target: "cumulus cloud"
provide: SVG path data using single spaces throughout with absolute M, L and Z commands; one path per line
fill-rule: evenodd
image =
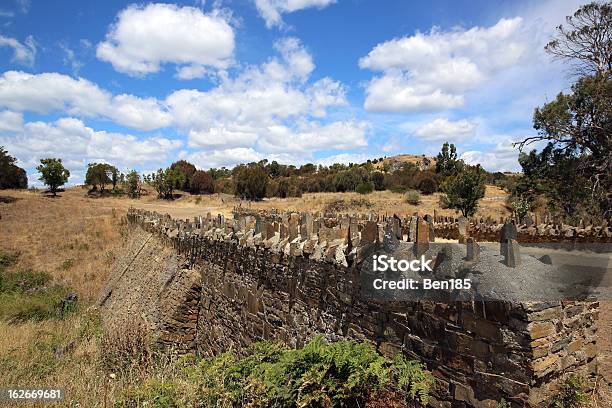
M 142 130 L 150 130 L 170 125 L 171 118 L 160 102 L 153 98 L 139 98 L 132 95 L 124 94 L 114 96 L 86 79 L 80 78 L 75 79 L 66 75 L 54 73 L 30 74 L 18 71 L 6 71 L 0 78 L 0 106 L 16 111 L 29 111 L 44 114 L 55 112 L 65 112 L 69 114 L 87 117 L 104 117 L 122 125 Z
M 6 110 L 4 111 L 0 111 L 0 135 L 4 132 L 11 132 L 18 131 L 22 128 L 23 124 L 23 114 Z
M 331 4 L 336 2 L 336 0 L 255 0 L 255 4 L 258 11 L 261 16 L 265 21 L 268 28 L 275 26 L 284 26 L 284 23 L 282 19 L 282 14 L 289 13 L 308 8 L 316 7 L 321 9 Z
M 316 159 L 314 163 L 323 165 L 328 166 L 338 163 L 346 164 L 353 163 L 363 163 L 372 157 L 366 154 L 343 153 Z
M 231 64 L 235 44 L 234 31 L 221 13 L 214 12 L 206 14 L 196 7 L 181 7 L 169 4 L 149 4 L 145 6 L 139 5 L 131 5 L 119 13 L 116 21 L 111 27 L 104 41 L 98 44 L 96 54 L 100 60 L 110 62 L 117 71 L 134 76 L 142 76 L 159 71 L 163 63 L 172 63 L 179 66 L 177 76 L 182 79 L 189 79 L 204 75 L 206 66 L 224 70 Z
M 518 163 L 518 149 L 512 146 L 512 140 L 506 139 L 494 145 L 496 146 L 489 151 L 475 150 L 463 152 L 459 157 L 467 163 L 473 165 L 480 164 L 488 171 L 519 171 L 520 167 Z
M 308 81 L 314 68 L 312 57 L 296 38 L 285 38 L 274 45 L 279 55 L 258 66 L 250 66 L 234 78 L 223 78 L 218 86 L 207 91 L 184 89 L 173 92 L 165 101 L 174 119 L 176 126 L 188 133 L 190 147 L 219 151 L 224 149 L 247 148 L 255 147 L 263 153 L 296 152 L 309 153 L 322 149 L 357 148 L 367 145 L 365 134 L 368 127 L 366 123 L 349 120 L 321 124 L 315 119 L 325 117 L 329 107 L 346 105 L 345 87 L 340 83 L 329 78 L 323 78 L 311 84 Z
M 205 169 L 216 167 L 232 167 L 238 164 L 243 163 L 256 162 L 262 160 L 264 156 L 252 148 L 241 147 L 235 148 L 215 150 L 204 152 L 200 151 L 183 155 L 183 158 L 195 164 L 198 168 Z
M 178 149 L 182 146 L 182 142 L 158 136 L 142 138 L 127 134 L 103 131 L 97 131 L 85 125 L 81 120 L 71 117 L 61 118 L 52 122 L 35 121 L 37 122 L 20 123 L 18 117 L 14 117 L 15 126 L 5 132 L 0 132 L 0 143 L 26 167 L 32 169 L 37 165 L 40 159 L 48 157 L 61 157 L 66 165 L 74 174 L 70 181 L 72 183 L 79 183 L 83 181 L 80 177 L 87 163 L 95 161 L 110 162 L 122 169 L 132 168 L 148 163 L 158 163 L 168 159 Z M 0 121 L 8 115 L 3 111 L 0 115 Z M 31 174 L 31 182 L 35 179 Z
M 42 114 L 61 113 L 77 117 L 81 126 L 80 133 L 86 133 L 89 157 L 98 155 L 109 160 L 119 160 L 126 155 L 140 156 L 129 149 L 132 142 L 145 150 L 146 146 L 123 135 L 99 132 L 84 131 L 82 118 L 104 118 L 118 124 L 146 131 L 168 127 L 187 137 L 188 150 L 183 154 L 205 167 L 224 165 L 269 157 L 292 161 L 313 160 L 316 155 L 327 151 L 361 149 L 367 147 L 367 135 L 371 126 L 367 122 L 344 116 L 340 111 L 335 111 L 333 118 L 329 119 L 328 110 L 346 105 L 346 88 L 339 82 L 327 77 L 312 81 L 311 76 L 315 68 L 311 54 L 296 38 L 283 38 L 275 44 L 276 55 L 258 65 L 246 66 L 231 78 L 227 73 L 218 76 L 218 85 L 207 90 L 179 89 L 167 95 L 165 99 L 143 98 L 127 94 L 114 95 L 88 80 L 55 73 L 31 74 L 9 70 L 0 76 L 0 107 L 19 115 L 23 112 L 34 112 Z M 95 141 L 101 138 L 111 139 L 107 153 L 95 149 Z M 52 129 L 42 129 L 41 134 L 53 135 L 65 126 L 55 123 Z M 166 145 L 154 142 L 153 147 Z
M 502 19 L 490 27 L 474 27 L 466 30 L 458 28 L 445 32 L 435 27 L 428 33 L 417 33 L 411 36 L 395 39 L 379 44 L 366 56 L 360 59 L 359 64 L 361 68 L 383 73 L 371 80 L 366 89 L 365 109 L 373 111 L 402 112 L 413 111 L 431 111 L 455 108 L 464 105 L 464 93 L 476 88 L 495 74 L 518 64 L 526 58 L 530 51 L 530 37 L 521 17 Z
M 36 55 L 36 44 L 32 36 L 28 36 L 23 44 L 16 39 L 0 35 L 0 47 L 9 47 L 13 49 L 13 54 L 12 61 L 18 63 L 28 66 L 32 66 L 34 63 Z
M 474 135 L 474 132 L 477 127 L 477 123 L 466 119 L 462 119 L 457 121 L 451 121 L 446 118 L 439 118 L 419 126 L 414 132 L 414 135 L 420 139 L 433 141 L 462 140 Z

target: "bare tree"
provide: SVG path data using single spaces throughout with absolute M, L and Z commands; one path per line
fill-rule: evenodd
M 546 45 L 545 50 L 557 58 L 572 61 L 577 76 L 600 75 L 612 71 L 612 2 L 593 2 L 582 6 L 571 16 L 566 17 L 566 25 L 558 25 L 554 38 Z

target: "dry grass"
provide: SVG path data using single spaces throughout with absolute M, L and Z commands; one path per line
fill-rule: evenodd
M 83 198 L 81 189 L 77 189 L 65 194 L 65 197 L 47 198 L 33 192 L 8 192 L 3 194 L 18 198 L 11 204 L 0 204 L 0 250 L 19 254 L 16 269 L 24 269 L 29 268 L 50 273 L 55 281 L 76 289 L 80 298 L 88 302 L 93 301 L 109 276 L 109 269 L 113 259 L 112 251 L 120 237 L 119 220 L 121 215 L 126 207 L 113 211 L 113 206 L 99 205 L 101 202 Z
M 368 213 L 410 215 L 417 212 L 422 215 L 433 214 L 435 209 L 438 214 L 451 216 L 458 214 L 453 210 L 444 210 L 439 207 L 440 193 L 429 195 L 421 195 L 421 203 L 415 206 L 408 203 L 404 194 L 387 191 L 376 191 L 367 195 L 362 195 L 354 192 L 344 193 L 307 193 L 298 198 L 267 198 L 258 202 L 252 202 L 238 199 L 228 194 L 217 194 L 196 196 L 184 194 L 178 199 L 171 202 L 154 199 L 152 195 L 145 198 L 131 203 L 136 207 L 167 213 L 179 218 L 188 218 L 204 214 L 209 211 L 214 214 L 218 212 L 230 217 L 233 207 L 240 206 L 253 209 L 268 210 L 273 209 L 305 212 L 326 211 L 334 202 L 342 201 L 347 204 L 342 212 L 351 213 Z M 480 217 L 491 217 L 495 219 L 508 216 L 509 212 L 505 205 L 507 194 L 504 190 L 494 186 L 487 186 L 485 195 L 475 216 Z M 364 200 L 368 201 L 369 205 L 351 205 L 351 201 L 356 204 Z M 109 203 L 105 205 L 118 205 Z

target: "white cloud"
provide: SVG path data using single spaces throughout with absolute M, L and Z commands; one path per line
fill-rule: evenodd
M 265 21 L 268 28 L 275 26 L 283 27 L 284 23 L 282 19 L 282 14 L 289 13 L 308 8 L 316 7 L 321 9 L 331 4 L 336 2 L 336 0 L 255 0 L 255 4 L 258 11 L 261 16 Z
M 0 35 L 0 47 L 6 46 L 13 48 L 13 54 L 12 61 L 28 66 L 32 66 L 34 63 L 37 49 L 36 48 L 36 44 L 32 36 L 27 37 L 23 44 L 17 40 L 13 38 L 7 37 Z
M 447 109 L 459 107 L 465 103 L 464 94 L 469 91 L 475 89 L 486 80 L 497 73 L 514 66 L 525 60 L 530 51 L 530 37 L 520 17 L 509 19 L 502 19 L 490 27 L 474 27 L 468 30 L 457 28 L 445 33 L 435 27 L 429 32 L 425 34 L 418 32 L 412 36 L 395 39 L 379 44 L 366 56 L 360 59 L 359 64 L 361 68 L 382 72 L 382 75 L 373 78 L 367 86 L 365 108 L 372 111 L 387 111 L 391 112 Z
M 176 75 L 177 79 L 188 80 L 199 78 L 201 78 L 205 76 L 207 72 L 206 68 L 202 65 L 196 64 L 183 66 L 177 69 Z
M 292 129 L 287 126 L 281 125 L 277 125 L 268 127 L 264 136 L 260 139 L 259 144 L 260 148 L 266 152 L 287 153 L 309 153 L 313 151 L 317 151 L 333 149 L 349 149 L 362 148 L 367 146 L 367 141 L 365 137 L 365 133 L 369 126 L 366 122 L 335 122 L 322 126 L 315 123 L 306 123 L 296 129 Z
M 11 154 L 18 158 L 23 166 L 32 169 L 37 165 L 40 159 L 48 157 L 59 157 L 63 159 L 65 165 L 73 174 L 69 183 L 79 183 L 83 181 L 82 176 L 83 170 L 87 163 L 97 161 L 109 162 L 121 169 L 133 168 L 148 163 L 160 163 L 173 156 L 173 152 L 182 147 L 182 142 L 158 136 L 140 139 L 132 135 L 105 131 L 98 131 L 86 126 L 81 120 L 74 118 L 62 118 L 52 122 L 36 121 L 13 127 L 10 132 L 0 133 L 0 145 L 4 145 Z M 5 117 L 6 111 L 0 115 L 0 120 Z M 30 181 L 35 179 L 31 174 Z
M 73 49 L 72 49 L 64 42 L 59 43 L 59 48 L 63 51 L 64 55 L 63 60 L 64 65 L 68 66 L 71 68 L 73 75 L 78 76 L 80 70 L 83 66 L 83 62 L 79 61 Z
M 370 124 L 350 117 L 340 110 L 335 111 L 332 119 L 328 118 L 328 110 L 346 105 L 346 88 L 338 81 L 325 77 L 313 82 L 311 76 L 315 66 L 310 54 L 296 38 L 283 38 L 274 47 L 278 54 L 259 65 L 246 66 L 231 78 L 226 72 L 218 75 L 218 85 L 206 91 L 195 89 L 179 89 L 169 94 L 165 99 L 145 98 L 127 94 L 114 95 L 83 78 L 76 78 L 56 73 L 31 74 L 9 70 L 0 76 L 0 108 L 8 109 L 19 115 L 23 112 L 34 112 L 42 114 L 61 113 L 81 118 L 104 118 L 125 126 L 145 130 L 169 127 L 186 136 L 189 149 L 184 155 L 207 165 L 225 165 L 268 157 L 291 161 L 313 160 L 318 152 L 342 149 L 350 150 L 365 148 Z M 90 139 L 86 155 L 120 161 L 125 154 L 138 158 L 138 153 L 129 150 L 131 142 L 137 145 L 144 151 L 147 146 L 124 135 L 118 138 L 115 133 L 81 131 Z M 59 131 L 65 127 L 57 123 L 50 129 L 41 129 L 41 134 L 65 134 Z M 95 140 L 109 138 L 112 142 L 97 149 Z M 166 145 L 162 143 L 154 143 L 153 148 Z M 156 139 L 149 138 L 147 143 L 153 143 Z M 84 127 L 80 119 L 72 119 L 77 122 Z
M 221 13 L 214 12 L 207 14 L 195 7 L 181 7 L 169 4 L 149 4 L 145 6 L 131 5 L 119 13 L 117 20 L 106 36 L 106 40 L 97 45 L 97 58 L 110 62 L 117 71 L 136 76 L 141 76 L 159 71 L 163 63 L 173 63 L 179 66 L 178 78 L 193 78 L 198 74 L 205 75 L 201 67 L 207 66 L 219 69 L 226 69 L 231 63 L 235 44 L 233 30 Z
M 68 76 L 56 73 L 29 74 L 17 71 L 7 71 L 0 78 L 0 105 L 15 111 L 30 111 L 44 114 L 58 111 L 86 117 L 104 117 L 114 121 L 119 124 L 138 129 L 147 130 L 168 126 L 172 119 L 160 102 L 153 98 L 139 98 L 132 95 L 123 94 L 115 96 L 100 88 L 95 84 L 83 78 L 74 79 Z
M 419 138 L 424 140 L 437 141 L 464 140 L 469 137 L 473 136 L 478 124 L 475 122 L 464 119 L 456 121 L 451 121 L 446 118 L 438 118 L 420 126 L 414 131 L 414 135 Z
M 494 148 L 488 151 L 484 151 L 476 150 L 463 152 L 459 157 L 467 163 L 473 165 L 479 164 L 488 171 L 519 171 L 520 167 L 518 163 L 518 149 L 512 146 L 512 140 L 506 139 L 496 144 Z
M 272 153 L 282 152 L 306 152 L 311 156 L 313 151 L 332 148 L 355 148 L 367 145 L 365 138 L 367 124 L 351 120 L 337 121 L 322 125 L 314 119 L 326 116 L 328 107 L 346 105 L 345 88 L 341 83 L 325 77 L 309 85 L 308 80 L 314 67 L 311 56 L 296 38 L 285 38 L 274 46 L 280 54 L 280 58 L 275 57 L 258 66 L 249 66 L 234 79 L 223 77 L 219 86 L 207 91 L 182 89 L 174 92 L 166 98 L 166 103 L 174 119 L 174 123 L 188 134 L 190 147 L 217 150 L 256 147 L 263 152 Z
M 18 131 L 22 129 L 23 123 L 23 114 L 6 110 L 4 111 L 0 111 L 0 135 L 4 132 L 11 132 Z
M 195 164 L 198 168 L 205 169 L 216 167 L 232 167 L 238 164 L 243 163 L 256 162 L 262 160 L 265 156 L 251 148 L 230 148 L 232 149 L 214 150 L 207 152 L 197 152 L 184 155 L 183 158 Z
M 315 160 L 315 163 L 324 165 L 329 166 L 338 163 L 344 164 L 355 163 L 363 163 L 372 158 L 366 154 L 340 153 L 342 154 L 338 154 L 322 158 Z

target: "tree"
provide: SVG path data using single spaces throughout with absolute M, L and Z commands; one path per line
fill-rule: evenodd
M 265 196 L 268 180 L 268 174 L 261 164 L 253 163 L 249 163 L 251 164 L 238 166 L 233 170 L 234 190 L 235 195 L 250 200 L 260 200 Z
M 545 46 L 545 50 L 557 58 L 567 60 L 574 65 L 575 72 L 580 76 L 601 75 L 612 70 L 612 3 L 605 3 L 593 2 L 582 6 L 571 16 L 566 17 L 566 26 L 561 25 L 557 27 L 556 34 L 550 42 Z
M 448 178 L 443 184 L 443 191 L 447 194 L 442 197 L 443 203 L 446 207 L 459 210 L 464 217 L 472 216 L 475 214 L 479 200 L 484 196 L 485 190 L 484 175 L 479 166 L 475 168 L 467 168 L 455 175 Z
M 171 164 L 170 169 L 178 171 L 182 173 L 184 177 L 182 177 L 182 185 L 177 185 L 174 187 L 183 191 L 190 192 L 190 185 L 191 179 L 193 175 L 197 170 L 195 166 L 191 163 L 190 163 L 185 160 L 180 160 Z
M 89 163 L 85 179 L 85 184 L 91 185 L 94 190 L 99 187 L 100 191 L 103 192 L 106 184 L 113 184 L 113 189 L 116 187 L 118 172 L 117 168 L 107 163 Z
M 185 175 L 178 167 L 173 168 L 169 167 L 164 170 L 160 169 L 155 173 L 151 175 L 153 186 L 158 193 L 158 197 L 166 199 L 173 199 L 173 192 L 176 187 L 184 185 Z
M 437 155 L 436 168 L 436 172 L 446 176 L 450 176 L 456 174 L 460 171 L 463 166 L 463 162 L 457 158 L 456 148 L 454 144 L 450 144 L 447 142 L 445 142 L 442 147 L 441 152 Z
M 519 162 L 523 170 L 523 176 L 516 185 L 513 195 L 518 199 L 533 202 L 537 196 L 543 195 L 549 199 L 549 206 L 552 210 L 559 209 L 567 216 L 573 216 L 582 205 L 590 208 L 591 197 L 588 177 L 582 174 L 581 168 L 583 164 L 584 158 L 569 154 L 563 149 L 555 148 L 554 144 L 550 143 L 539 153 L 534 150 L 527 154 L 522 152 L 519 156 Z
M 556 204 L 568 211 L 577 208 L 573 200 L 581 198 L 585 184 L 589 187 L 591 196 L 589 200 L 598 204 L 600 213 L 606 218 L 612 218 L 612 5 L 608 3 L 591 3 L 579 8 L 574 15 L 566 18 L 567 26 L 558 26 L 556 35 L 546 47 L 548 52 L 573 64 L 578 75 L 587 75 L 577 80 L 569 94 L 559 93 L 555 100 L 535 109 L 533 121 L 537 134 L 516 143 L 521 151 L 530 144 L 543 141 L 548 142 L 547 152 L 542 151 L 539 161 L 558 168 L 539 172 L 539 180 L 532 176 L 524 181 L 533 184 L 541 184 L 550 188 L 548 196 L 554 200 L 562 200 Z M 573 196 L 563 202 L 563 196 L 567 193 Z M 536 153 L 532 152 L 529 157 L 534 161 Z
M 129 197 L 134 198 L 139 198 L 141 194 L 141 187 L 140 176 L 136 170 L 132 170 L 126 175 L 126 180 L 128 192 Z
M 39 179 L 41 181 L 48 186 L 53 195 L 56 196 L 57 189 L 68 181 L 70 174 L 69 170 L 64 167 L 60 158 L 47 158 L 39 160 L 41 164 L 37 167 L 37 171 L 42 174 Z
M 213 178 L 207 171 L 197 170 L 192 176 L 190 184 L 190 192 L 193 194 L 212 194 L 214 191 L 214 187 Z
M 376 171 L 372 173 L 371 178 L 375 188 L 377 191 L 381 191 L 385 189 L 384 182 L 384 175 L 381 171 Z
M 15 165 L 17 160 L 6 152 L 3 146 L 0 146 L 0 189 L 18 188 L 16 189 L 27 188 L 27 176 L 25 170 Z

